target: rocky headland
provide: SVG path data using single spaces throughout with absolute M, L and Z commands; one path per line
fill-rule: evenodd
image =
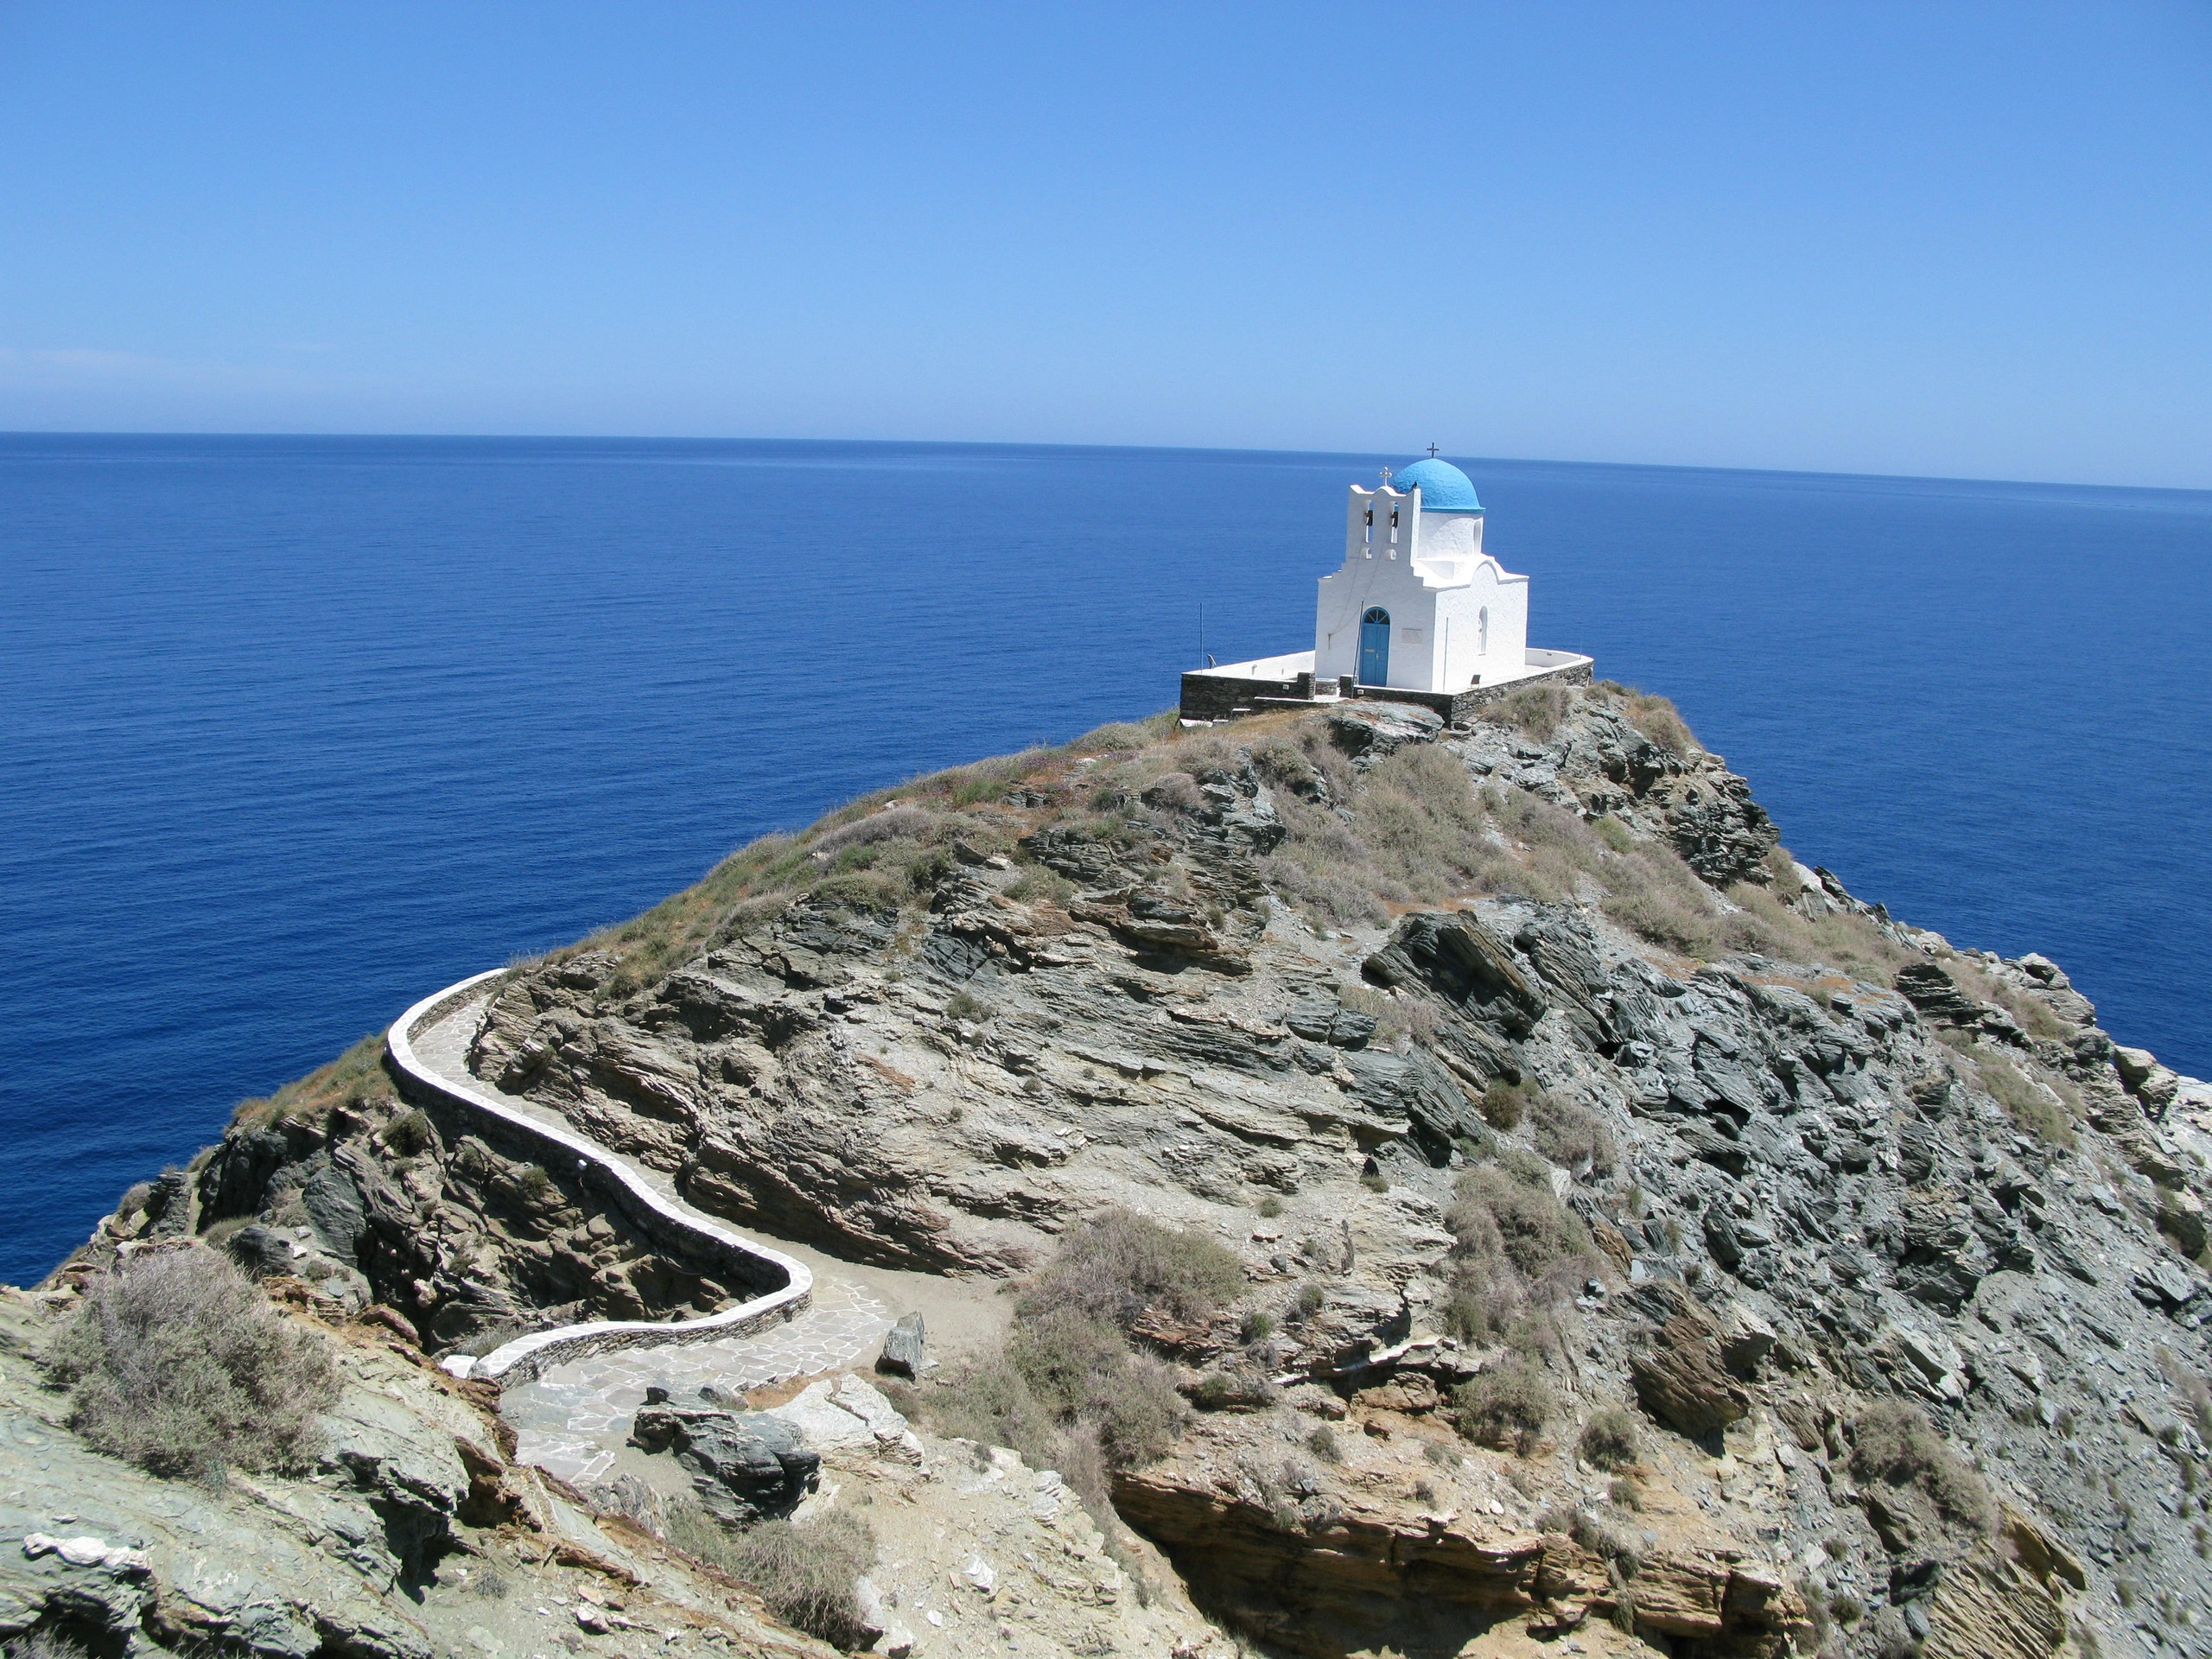
M 1457 729 L 1408 706 L 1363 702 L 1186 731 L 1159 720 L 912 782 L 745 849 L 649 913 L 504 975 L 466 1033 L 469 1073 L 607 1148 L 695 1210 L 932 1312 L 893 1339 L 888 1376 L 842 1370 L 761 1389 L 662 1386 L 611 1430 L 592 1479 L 563 1480 L 520 1457 L 495 1384 L 454 1375 L 520 1333 L 590 1320 L 695 1319 L 753 1290 L 598 1198 L 580 1169 L 524 1155 L 448 1101 L 399 1088 L 376 1041 L 240 1114 L 218 1147 L 137 1189 L 43 1287 L 0 1293 L 0 1404 L 11 1450 L 0 1494 L 0 1636 L 94 1651 L 378 1655 L 823 1651 L 822 1642 L 891 1652 L 1993 1656 L 2212 1651 L 2212 1361 L 2204 1336 L 2212 1090 L 2114 1040 L 2056 963 L 1954 948 L 1791 858 L 1748 788 L 1658 699 L 1604 685 L 1531 689 Z M 144 1263 L 207 1254 L 232 1264 L 334 1357 L 335 1389 L 289 1452 L 213 1473 L 155 1472 L 86 1401 L 89 1361 L 61 1361 Z M 808 1601 L 775 1549 L 846 1564 Z

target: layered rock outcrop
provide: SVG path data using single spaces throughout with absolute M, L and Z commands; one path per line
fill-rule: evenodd
M 1183 734 L 1136 732 L 922 781 L 742 855 L 658 911 L 507 976 L 470 1049 L 474 1071 L 668 1178 L 699 1209 L 849 1259 L 995 1282 L 1028 1273 L 1074 1222 L 1116 1205 L 1233 1245 L 1245 1292 L 1211 1321 L 1138 1320 L 1197 1408 L 1166 1455 L 1114 1476 L 1121 1514 L 1166 1551 L 1204 1607 L 1255 1641 L 1302 1652 L 1478 1650 L 1516 1632 L 1703 1652 L 2055 1654 L 2068 1642 L 2196 1649 L 2212 1498 L 2198 1476 L 2212 1427 L 2204 1252 L 2212 1090 L 2113 1042 L 2055 963 L 1954 950 L 1788 857 L 1747 787 L 1650 699 L 1599 687 L 1549 690 L 1455 731 L 1423 711 L 1370 704 Z M 373 1100 L 244 1126 L 180 1185 L 142 1197 L 105 1248 L 222 1219 L 242 1260 L 309 1264 L 334 1297 L 379 1304 L 433 1349 L 573 1310 L 657 1313 L 733 1294 L 438 1120 L 410 1129 Z

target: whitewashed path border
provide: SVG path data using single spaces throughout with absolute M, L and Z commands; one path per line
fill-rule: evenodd
M 814 1275 L 801 1262 L 741 1236 L 651 1185 L 626 1158 L 568 1128 L 548 1123 L 432 1069 L 416 1055 L 412 1039 L 471 1001 L 507 970 L 493 969 L 451 985 L 410 1007 L 387 1032 L 386 1049 L 405 1092 L 426 1095 L 490 1121 L 500 1138 L 524 1141 L 539 1159 L 568 1157 L 631 1218 L 649 1233 L 674 1234 L 680 1249 L 732 1263 L 746 1283 L 780 1274 L 781 1287 L 696 1319 L 673 1322 L 598 1321 L 531 1332 L 477 1358 L 456 1355 L 442 1363 L 455 1376 L 487 1378 L 501 1387 L 534 1378 L 547 1366 L 614 1349 L 713 1340 L 751 1334 L 792 1318 L 811 1303 Z

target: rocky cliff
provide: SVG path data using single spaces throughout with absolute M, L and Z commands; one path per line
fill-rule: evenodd
M 1200 1319 L 1150 1310 L 1133 1327 L 1190 1402 L 1166 1450 L 1111 1472 L 1112 1502 L 1217 1625 L 1121 1625 L 1113 1643 L 1231 1643 L 1315 1654 L 1518 1650 L 1993 1655 L 2205 1649 L 2212 1497 L 2198 1481 L 2212 1428 L 2203 1262 L 2212 1090 L 2113 1042 L 2056 964 L 1954 950 L 1789 857 L 1749 790 L 1657 700 L 1606 686 L 1529 692 L 1461 730 L 1403 706 L 1363 703 L 1186 732 L 1154 722 L 915 782 L 744 851 L 652 912 L 508 975 L 473 1043 L 472 1068 L 662 1175 L 699 1209 L 839 1258 L 953 1277 L 982 1294 L 1036 1272 L 1075 1221 L 1127 1211 L 1234 1248 L 1243 1289 Z M 365 1052 L 251 1110 L 194 1168 L 134 1194 L 51 1294 L 161 1238 L 211 1236 L 254 1268 L 309 1285 L 327 1319 L 369 1318 L 410 1353 L 481 1347 L 531 1323 L 708 1308 L 738 1293 L 594 1208 L 557 1171 L 513 1165 L 438 1113 L 404 1110 Z

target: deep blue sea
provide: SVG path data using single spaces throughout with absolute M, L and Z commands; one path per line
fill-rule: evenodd
M 76 1242 L 123 1188 L 215 1137 L 235 1102 L 308 1070 L 433 988 L 643 908 L 747 840 L 899 777 L 1164 708 L 1203 645 L 1224 661 L 1310 645 L 1314 579 L 1338 562 L 1344 486 L 1401 456 L 824 443 L 0 436 L 0 1281 L 36 1279 Z M 2212 494 L 1466 460 L 1489 512 L 1488 546 L 1533 578 L 1531 643 L 1594 653 L 1600 674 L 1664 692 L 1754 785 L 1798 855 L 1957 943 L 2051 954 L 2100 1005 L 2110 1030 L 2199 1075 L 2212 1070 L 2205 993 L 2212 893 Z

